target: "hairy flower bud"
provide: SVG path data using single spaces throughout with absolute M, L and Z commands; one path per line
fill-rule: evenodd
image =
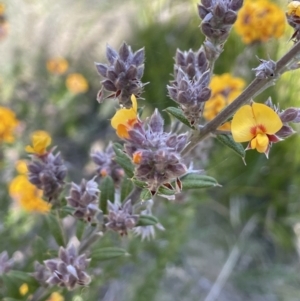
M 9 257 L 7 251 L 2 251 L 4 252 L 0 253 L 0 276 L 8 272 L 12 267 L 14 262 L 13 259 L 9 259 Z
M 107 148 L 103 151 L 97 151 L 91 154 L 91 157 L 93 161 L 97 166 L 97 174 L 98 174 L 102 177 L 104 177 L 109 175 L 114 181 L 117 186 L 121 181 L 124 175 L 124 170 L 115 162 L 114 158 L 115 154 L 113 150 L 112 144 L 110 143 Z
M 43 191 L 43 195 L 50 201 L 58 196 L 62 190 L 64 185 L 64 179 L 66 175 L 67 170 L 61 157 L 60 153 L 54 154 L 51 152 L 49 152 L 42 157 L 33 156 L 31 161 L 28 165 L 28 177 L 30 182 Z
M 85 272 L 91 259 L 87 259 L 85 254 L 80 255 L 78 256 L 75 248 L 72 244 L 66 249 L 60 246 L 59 253 L 59 257 L 55 259 L 45 260 L 44 263 L 47 268 L 50 272 L 50 275 L 46 281 L 50 285 L 57 285 L 63 287 L 65 287 L 70 290 L 75 288 L 77 285 L 84 286 L 88 285 L 91 280 L 90 276 Z
M 106 90 L 114 93 L 104 98 L 103 89 L 100 90 L 98 94 L 98 101 L 101 102 L 107 98 L 118 98 L 120 104 L 127 108 L 131 108 L 131 95 L 134 94 L 137 98 L 142 94 L 144 85 L 141 81 L 144 70 L 144 47 L 133 53 L 130 46 L 125 43 L 123 43 L 118 52 L 107 44 L 106 54 L 109 64 L 96 63 L 96 67 L 99 74 L 105 78 L 102 82 L 102 87 Z
M 121 205 L 120 204 L 112 203 L 108 200 L 108 214 L 105 218 L 107 222 L 106 222 L 105 226 L 108 228 L 120 233 L 120 235 L 127 235 L 127 232 L 135 227 L 138 220 L 139 215 L 133 214 L 133 207 L 130 199 L 127 202 Z
M 287 5 L 288 10 L 286 13 L 287 20 L 289 25 L 295 29 L 294 33 L 291 38 L 292 39 L 296 42 L 297 41 L 300 39 L 300 1 L 292 1 Z
M 275 78 L 275 76 L 276 62 L 270 59 L 268 60 L 258 59 L 261 63 L 258 67 L 251 69 L 254 71 L 257 78 L 262 79 Z
M 74 216 L 80 219 L 90 222 L 94 220 L 100 211 L 98 204 L 99 194 L 100 192 L 98 188 L 98 184 L 93 180 L 87 181 L 83 179 L 80 185 L 73 183 L 70 191 L 70 195 L 66 198 L 69 205 L 75 208 Z

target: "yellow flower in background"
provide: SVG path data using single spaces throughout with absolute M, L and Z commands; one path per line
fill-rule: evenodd
M 37 189 L 34 185 L 30 183 L 26 174 L 20 174 L 15 177 L 9 184 L 9 195 L 26 211 L 30 212 L 35 211 L 35 212 L 46 213 L 50 211 L 51 205 L 43 200 L 42 197 L 43 193 L 42 190 Z M 17 167 L 17 168 L 24 164 L 23 160 Z M 25 170 L 20 170 L 23 172 Z
M 24 283 L 20 286 L 19 291 L 22 296 L 23 296 L 27 294 L 29 290 L 28 285 L 25 283 Z
M 3 140 L 3 142 L 7 142 L 9 143 L 14 141 L 14 138 L 13 133 L 19 122 L 16 118 L 14 112 L 7 108 L 3 107 L 0 106 L 0 144 Z
M 2 3 L 0 3 L 0 15 L 3 15 L 5 11 L 5 5 Z
M 27 152 L 36 154 L 37 155 L 41 156 L 47 153 L 46 147 L 47 148 L 51 143 L 51 138 L 49 134 L 45 131 L 34 131 L 31 137 L 32 145 L 33 146 L 28 145 L 25 149 Z
M 246 142 L 250 141 L 248 148 L 255 149 L 261 153 L 268 153 L 269 145 L 275 133 L 279 131 L 283 125 L 281 119 L 273 109 L 264 104 L 256 103 L 251 104 L 253 105 L 245 105 L 240 108 L 235 114 L 232 119 L 231 128 L 233 139 L 237 142 Z
M 64 74 L 67 70 L 69 66 L 69 65 L 66 59 L 60 57 L 56 57 L 56 58 L 49 59 L 46 64 L 47 69 L 50 73 L 54 74 L 58 74 L 59 75 Z
M 133 94 L 131 97 L 132 105 L 132 107 L 128 109 L 126 108 L 121 108 L 121 109 L 117 111 L 111 120 L 111 124 L 114 129 L 116 129 L 117 135 L 121 138 L 128 138 L 129 136 L 128 132 L 133 125 L 138 121 L 137 112 L 137 102 L 136 98 Z
M 63 296 L 60 294 L 56 292 L 55 292 L 51 294 L 49 299 L 45 300 L 48 301 L 63 301 L 65 300 Z
M 273 37 L 278 38 L 283 35 L 285 27 L 285 15 L 283 11 L 275 4 L 268 0 L 246 0 L 243 6 L 239 11 L 237 20 L 234 26 L 236 31 L 242 38 L 243 42 L 247 44 L 255 42 L 264 42 L 268 40 Z
M 287 15 L 288 15 L 291 16 L 289 15 L 300 17 L 300 2 L 298 1 L 293 1 L 289 3 L 287 7 L 288 8 Z
M 210 99 L 206 102 L 204 111 L 203 116 L 205 119 L 209 121 L 216 117 L 216 116 L 241 93 L 245 85 L 245 81 L 242 79 L 237 77 L 233 77 L 228 73 L 221 75 L 216 75 L 211 79 L 210 87 L 212 91 L 212 95 Z M 224 124 L 218 129 L 225 130 L 230 130 L 230 123 L 228 122 Z
M 67 76 L 66 83 L 67 89 L 71 92 L 75 94 L 83 93 L 87 91 L 89 87 L 88 84 L 88 83 L 84 76 L 78 73 L 72 73 Z

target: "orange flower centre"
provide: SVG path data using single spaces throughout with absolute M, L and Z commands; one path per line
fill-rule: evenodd
M 133 161 L 135 164 L 139 164 L 141 161 L 142 157 L 142 153 L 140 152 L 135 152 L 133 155 Z

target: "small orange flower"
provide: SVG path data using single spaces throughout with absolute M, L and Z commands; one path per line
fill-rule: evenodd
M 31 138 L 32 144 L 33 146 L 28 145 L 25 149 L 27 152 L 37 154 L 35 155 L 41 156 L 45 154 L 46 154 L 47 150 L 46 149 L 51 143 L 51 138 L 49 134 L 45 131 L 36 131 L 32 134 Z
M 30 212 L 35 211 L 35 212 L 46 213 L 50 211 L 51 205 L 43 200 L 42 197 L 43 192 L 35 187 L 34 185 L 30 183 L 26 174 L 27 168 L 25 161 L 22 160 L 17 162 L 16 167 L 20 174 L 15 177 L 9 184 L 9 194 L 14 200 L 18 202 L 21 207 L 25 210 Z
M 245 142 L 250 141 L 247 148 L 256 149 L 258 152 L 267 154 L 269 150 L 270 142 L 278 141 L 278 138 L 274 134 L 280 130 L 283 125 L 281 120 L 277 113 L 265 104 L 255 103 L 251 105 L 245 105 L 240 108 L 235 114 L 232 119 L 231 128 L 233 139 L 237 142 Z
M 2 141 L 10 143 L 14 141 L 14 138 L 13 133 L 19 122 L 16 118 L 14 112 L 7 108 L 3 107 L 0 106 L 0 144 Z
M 87 91 L 89 87 L 88 84 L 88 83 L 84 76 L 78 73 L 72 73 L 67 76 L 66 83 L 67 89 L 71 92 L 75 94 L 83 93 Z
M 133 156 L 133 163 L 138 164 L 140 164 L 142 159 L 142 152 L 140 151 L 138 151 L 134 153 Z
M 24 296 L 28 293 L 29 289 L 27 284 L 25 283 L 24 283 L 20 286 L 19 291 L 22 296 Z
M 137 102 L 136 98 L 133 94 L 131 97 L 132 105 L 132 107 L 128 109 L 126 108 L 122 108 L 115 113 L 115 114 L 111 120 L 111 124 L 114 129 L 116 129 L 117 135 L 121 138 L 129 138 L 129 136 L 128 132 L 138 120 L 137 113 Z
M 60 57 L 56 57 L 56 58 L 49 59 L 46 64 L 47 69 L 50 73 L 54 74 L 58 74 L 59 75 L 64 74 L 67 70 L 69 66 L 69 65 L 66 59 Z

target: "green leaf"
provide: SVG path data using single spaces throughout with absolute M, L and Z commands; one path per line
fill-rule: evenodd
M 132 178 L 134 174 L 134 166 L 130 158 L 126 155 L 122 149 L 119 149 L 114 143 L 113 148 L 116 154 L 115 161 L 122 167 L 129 178 Z
M 14 270 L 10 270 L 8 274 L 7 275 L 13 280 L 15 280 L 21 283 L 26 283 L 30 285 L 31 284 L 37 284 L 37 281 L 31 276 L 28 273 L 20 271 Z
M 33 251 L 34 253 L 34 257 L 37 261 L 41 262 L 47 258 L 47 254 L 48 248 L 47 244 L 46 244 L 44 239 L 38 236 L 34 239 L 32 246 Z
M 229 135 L 221 134 L 216 136 L 217 140 L 219 141 L 228 147 L 244 159 L 245 157 L 245 151 L 242 145 L 243 144 L 238 143 L 234 141 L 232 135 Z
M 141 193 L 140 198 L 142 200 L 148 200 L 152 198 L 152 196 L 149 190 L 148 189 L 144 189 Z
M 78 239 L 80 241 L 85 230 L 86 224 L 85 222 L 81 220 L 77 220 L 76 223 L 76 236 Z
M 216 180 L 212 177 L 205 175 L 201 175 L 193 173 L 191 173 L 184 176 L 180 179 L 182 183 L 182 190 L 184 191 L 190 189 L 198 189 L 207 188 L 211 187 L 220 186 Z
M 62 213 L 62 217 L 64 217 L 68 215 L 73 215 L 74 211 L 74 208 L 70 206 L 64 206 L 60 208 L 60 213 Z
M 137 223 L 137 226 L 146 226 L 155 225 L 159 222 L 157 218 L 155 216 L 149 215 L 140 215 L 139 219 Z
M 129 179 L 126 177 L 125 176 L 122 182 L 121 189 L 121 202 L 123 202 L 130 193 L 132 190 L 134 186 L 131 179 Z
M 194 127 L 190 125 L 189 121 L 188 120 L 185 116 L 183 112 L 180 108 L 173 107 L 169 107 L 164 110 L 173 116 L 181 122 L 189 127 L 189 128 L 194 129 Z
M 113 203 L 114 203 L 114 198 L 115 190 L 114 183 L 111 177 L 109 176 L 105 176 L 101 182 L 100 187 L 101 194 L 100 195 L 100 208 L 105 215 L 107 212 L 107 202 L 108 200 Z
M 136 179 L 137 178 L 132 178 L 132 182 L 137 186 L 141 188 L 146 188 L 147 187 L 147 183 Z
M 58 246 L 65 246 L 65 240 L 63 230 L 61 223 L 61 222 L 58 216 L 53 214 L 54 213 L 51 213 L 46 216 L 46 220 L 48 227 Z
M 107 248 L 103 248 L 97 249 L 92 251 L 91 256 L 92 260 L 95 261 L 103 261 L 129 255 L 126 250 L 120 248 L 114 247 L 105 247 Z

